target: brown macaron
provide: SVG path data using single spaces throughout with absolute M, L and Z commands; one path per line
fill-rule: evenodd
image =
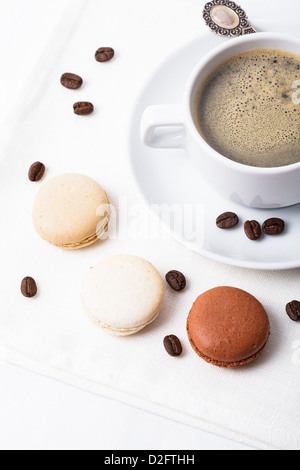
M 268 316 L 262 304 L 250 294 L 240 289 L 226 286 L 211 289 L 198 297 L 192 307 L 187 320 L 187 331 L 189 340 L 196 353 L 207 362 L 219 367 L 228 368 L 238 367 L 251 362 L 257 358 L 266 346 L 270 333 L 270 324 Z

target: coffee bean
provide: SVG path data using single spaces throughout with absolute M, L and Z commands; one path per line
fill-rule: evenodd
M 92 103 L 88 102 L 78 102 L 73 105 L 74 113 L 78 115 L 87 115 L 91 114 L 94 110 L 94 107 Z
M 180 272 L 175 270 L 171 270 L 173 271 L 168 272 L 165 277 L 168 283 L 172 289 L 176 291 L 180 291 L 184 289 L 186 286 L 186 279 L 184 275 Z
M 262 234 L 260 225 L 256 220 L 252 220 L 250 221 L 246 221 L 244 225 L 244 230 L 247 237 L 251 240 L 257 240 L 261 237 L 261 233 Z
M 295 300 L 293 300 L 293 301 L 287 304 L 286 307 L 286 312 L 291 320 L 296 321 L 300 320 L 300 302 Z
M 169 335 L 165 337 L 163 343 L 166 350 L 169 355 L 174 357 L 179 356 L 181 355 L 182 351 L 182 346 L 180 340 L 174 335 Z
M 239 221 L 239 219 L 237 215 L 235 213 L 231 212 L 226 212 L 222 214 L 216 219 L 216 225 L 221 229 L 228 229 L 233 227 L 237 225 Z
M 111 60 L 114 56 L 114 50 L 110 47 L 102 47 L 98 49 L 95 54 L 95 59 L 99 62 L 105 62 Z
M 21 287 L 21 292 L 25 297 L 30 298 L 34 297 L 37 293 L 37 286 L 35 280 L 31 277 L 26 277 L 22 280 Z
M 45 166 L 43 163 L 39 162 L 36 162 L 32 164 L 29 170 L 28 175 L 29 180 L 33 182 L 36 182 L 41 180 L 45 172 Z
M 63 86 L 69 89 L 76 90 L 74 89 L 79 89 L 82 85 L 83 81 L 81 77 L 75 74 L 71 73 L 64 73 L 61 77 L 60 81 Z
M 278 235 L 282 233 L 284 231 L 285 227 L 285 223 L 282 219 L 276 218 L 271 218 L 266 220 L 263 224 L 262 229 L 265 234 L 270 235 Z

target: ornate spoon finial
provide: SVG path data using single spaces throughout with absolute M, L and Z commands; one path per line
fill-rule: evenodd
M 258 32 L 248 21 L 245 11 L 239 6 L 232 1 L 224 0 L 212 0 L 205 5 L 203 12 L 203 17 L 208 27 L 215 33 L 221 36 L 229 36 L 234 37 Z

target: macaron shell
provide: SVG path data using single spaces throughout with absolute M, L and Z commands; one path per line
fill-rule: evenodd
M 32 216 L 34 225 L 37 232 L 42 238 L 50 243 L 63 248 L 74 249 L 81 248 L 95 242 L 107 228 L 110 217 L 110 210 L 108 197 L 102 187 L 94 180 L 86 176 L 78 174 L 68 174 L 64 175 L 60 175 L 48 181 L 40 190 L 35 199 Z
M 240 289 L 229 287 L 217 287 L 206 292 L 197 298 L 190 312 L 187 323 L 188 336 L 194 350 L 206 361 L 222 367 L 235 367 L 252 361 L 262 352 L 268 340 L 270 333 L 270 323 L 264 308 L 258 300 L 250 294 Z
M 233 368 L 240 367 L 254 361 L 262 353 L 265 348 L 267 341 L 266 342 L 264 346 L 256 353 L 245 359 L 237 361 L 230 362 L 220 361 L 222 360 L 213 359 L 203 353 L 198 349 L 189 335 L 189 339 L 192 347 L 198 356 L 200 357 L 207 362 L 218 367 L 225 368 Z
M 158 316 L 160 312 L 162 305 L 160 305 L 157 311 L 149 321 L 144 324 L 139 326 L 135 328 L 114 328 L 94 319 L 85 308 L 86 312 L 90 319 L 96 326 L 100 327 L 106 331 L 108 333 L 117 336 L 127 336 L 135 334 L 143 329 L 154 321 Z
M 112 333 L 121 336 L 133 334 L 150 324 L 159 314 L 163 304 L 164 296 L 164 284 L 160 275 L 151 263 L 141 258 L 130 255 L 116 255 L 102 261 L 88 271 L 83 281 L 81 297 L 86 312 L 93 322 Z

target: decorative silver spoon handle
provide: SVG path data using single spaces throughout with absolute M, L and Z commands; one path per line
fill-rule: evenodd
M 230 36 L 235 37 L 252 33 L 256 33 L 257 31 L 249 22 L 245 11 L 233 1 L 223 0 L 212 0 L 206 4 L 203 11 L 203 17 L 208 27 L 215 33 L 221 36 L 226 37 Z

